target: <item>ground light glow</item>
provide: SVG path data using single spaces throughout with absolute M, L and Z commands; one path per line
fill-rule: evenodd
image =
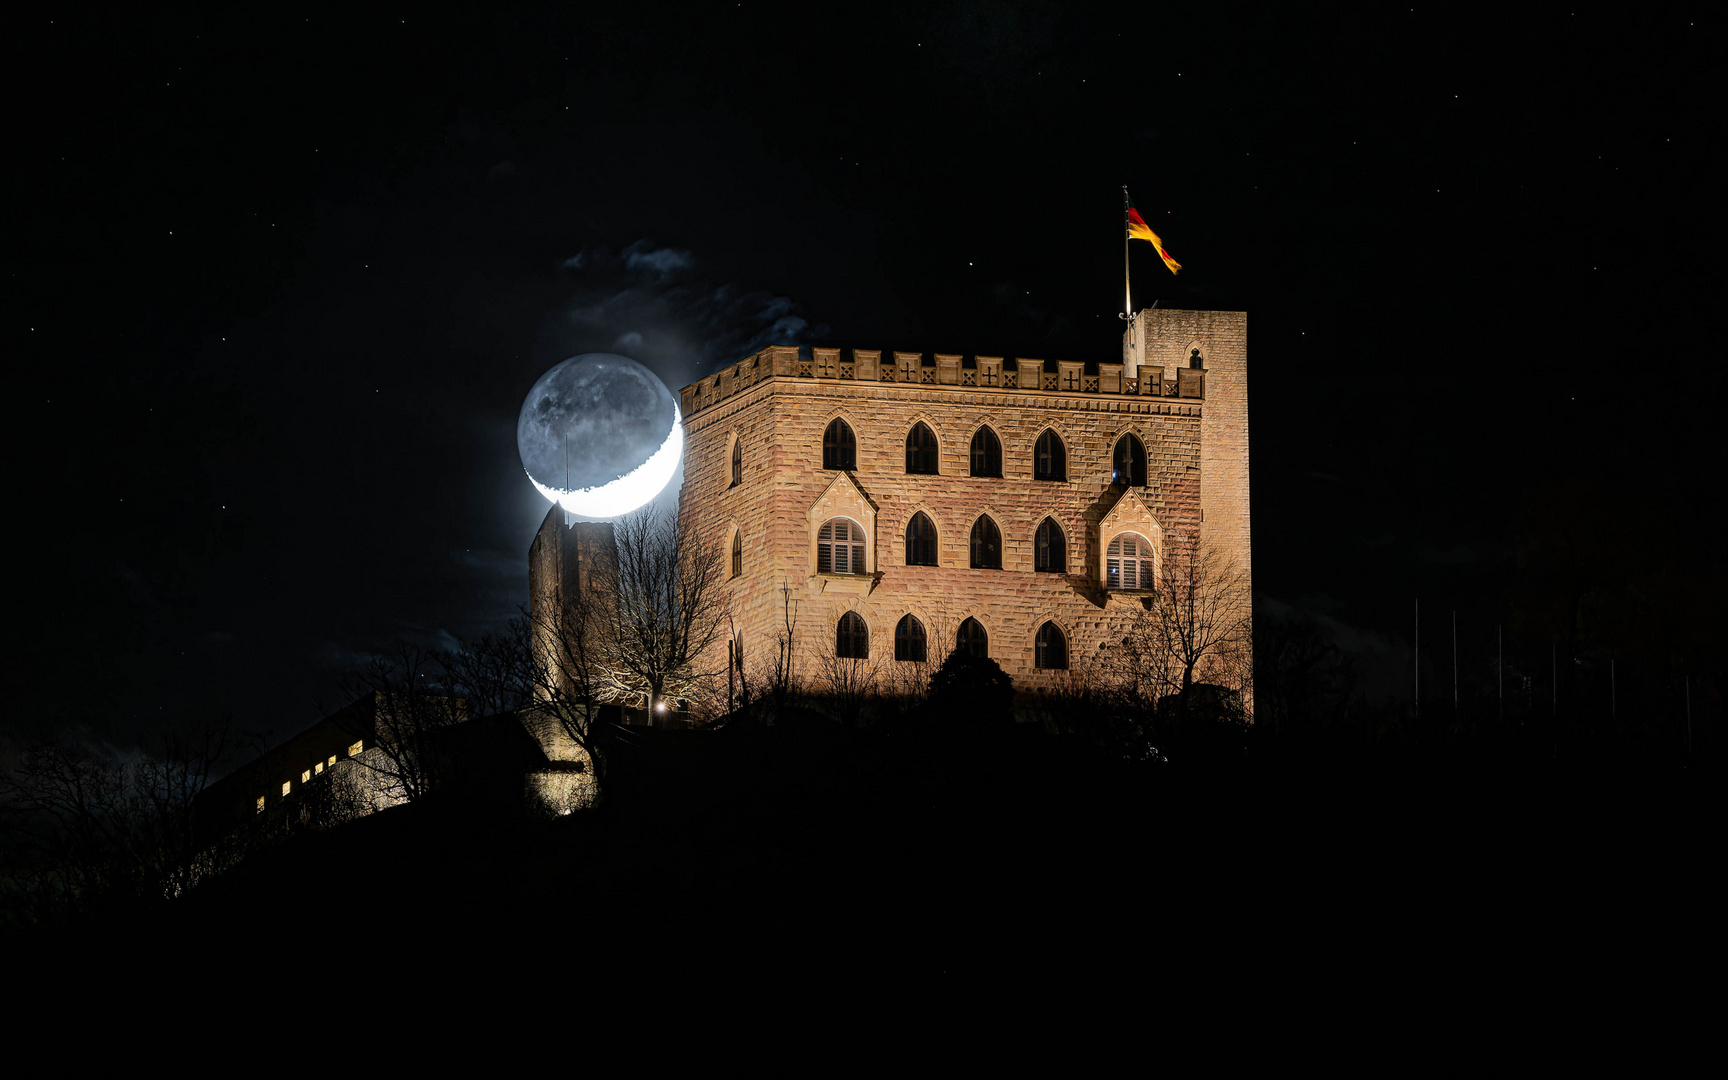
M 563 490 L 546 486 L 529 474 L 530 481 L 547 498 L 569 512 L 592 518 L 609 518 L 629 513 L 649 503 L 663 490 L 674 474 L 682 455 L 684 439 L 679 408 L 674 404 L 674 420 L 666 440 L 649 458 L 630 472 L 605 484 L 590 488 Z

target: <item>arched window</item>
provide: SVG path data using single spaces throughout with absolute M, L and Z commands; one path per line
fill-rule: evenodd
M 856 469 L 856 443 L 852 430 L 844 420 L 836 418 L 826 427 L 823 444 L 823 469 L 851 471 Z
M 731 476 L 729 487 L 735 487 L 741 484 L 743 479 L 742 456 L 742 440 L 734 438 L 731 456 Z
M 1145 486 L 1147 461 L 1144 446 L 1136 436 L 1130 433 L 1122 436 L 1116 444 L 1113 456 L 1112 483 L 1125 486 Z
M 924 513 L 920 512 L 914 514 L 908 524 L 906 531 L 906 565 L 938 566 L 937 535 L 934 525 Z
M 986 515 L 979 517 L 972 528 L 970 541 L 971 555 L 971 568 L 1001 569 L 1001 535 L 995 523 Z
M 969 617 L 962 622 L 957 633 L 956 642 L 957 651 L 979 658 L 988 657 L 988 639 L 986 631 L 976 619 Z
M 1112 540 L 1106 551 L 1106 587 L 1117 589 L 1139 589 L 1148 590 L 1156 588 L 1152 545 L 1147 539 L 1134 534 L 1122 534 Z
M 1066 457 L 1065 446 L 1054 430 L 1046 430 L 1039 437 L 1035 445 L 1035 479 L 1043 481 L 1066 481 Z
M 868 629 L 864 621 L 857 613 L 849 611 L 841 616 L 836 628 L 836 648 L 835 655 L 840 658 L 868 659 Z
M 926 660 L 927 652 L 927 643 L 925 630 L 921 622 L 911 614 L 906 614 L 897 624 L 895 632 L 895 660 L 922 662 Z
M 1061 529 L 1053 519 L 1045 518 L 1038 527 L 1035 536 L 1035 570 L 1041 572 L 1066 573 L 1065 537 Z
M 1039 629 L 1035 641 L 1035 667 L 1042 669 L 1064 669 L 1068 667 L 1067 643 L 1064 634 L 1054 623 L 1046 621 Z
M 865 561 L 865 535 L 862 527 L 849 519 L 837 518 L 824 523 L 818 534 L 818 574 L 862 574 L 867 572 Z
M 998 477 L 1002 476 L 1001 453 L 1001 444 L 995 433 L 989 427 L 980 427 L 972 439 L 970 455 L 971 467 L 971 475 L 975 477 Z
M 741 576 L 743 563 L 742 540 L 741 531 L 735 531 L 733 536 L 731 554 L 731 578 L 737 578 Z
M 933 432 L 926 424 L 919 422 L 913 426 L 907 437 L 906 444 L 906 473 L 911 474 L 934 475 L 938 473 L 938 444 Z

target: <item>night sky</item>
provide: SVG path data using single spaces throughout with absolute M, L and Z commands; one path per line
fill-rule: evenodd
M 563 5 L 525 14 L 480 5 L 339 16 L 245 6 L 206 14 L 37 8 L 7 14 L 0 44 L 12 85 L 1 320 L 10 392 L 10 666 L 28 718 L 89 723 L 124 740 L 164 717 L 222 713 L 280 738 L 336 705 L 339 674 L 395 640 L 440 646 L 500 624 L 526 599 L 526 548 L 547 508 L 518 465 L 513 430 L 523 395 L 545 368 L 582 350 L 625 351 L 677 387 L 759 345 L 776 342 L 1112 361 L 1120 356 L 1121 184 L 1186 269 L 1172 279 L 1146 244 L 1135 251 L 1135 304 L 1249 312 L 1256 593 L 1263 605 L 1321 613 L 1364 654 L 1396 662 L 1416 594 L 1479 637 L 1503 612 L 1531 507 L 1562 504 L 1614 558 L 1718 558 L 1706 530 L 1722 492 L 1721 232 L 1721 26 L 1708 6 L 1474 7 L 1137 5 L 1119 19 L 1041 4 L 746 5 Z

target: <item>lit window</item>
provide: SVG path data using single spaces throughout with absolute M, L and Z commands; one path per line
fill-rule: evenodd
M 347 752 L 349 757 L 356 757 L 364 750 L 363 740 L 358 740 L 349 747 Z
M 847 519 L 836 518 L 821 526 L 818 537 L 818 574 L 862 574 L 867 572 L 865 562 L 865 535 L 861 526 Z
M 1115 445 L 1112 462 L 1112 483 L 1116 485 L 1146 487 L 1147 458 L 1144 446 L 1134 434 L 1125 434 Z
M 1106 551 L 1106 586 L 1115 589 L 1155 589 L 1152 545 L 1145 538 L 1132 534 L 1123 534 L 1112 540 Z
M 310 770 L 305 770 L 302 772 L 301 781 L 303 783 L 309 783 L 312 774 Z
M 266 801 L 266 797 L 262 795 L 257 797 L 256 804 L 256 811 L 260 813 L 264 812 Z
M 322 761 L 314 764 L 314 772 L 321 775 L 325 767 L 324 763 Z
M 291 788 L 291 781 L 284 781 L 281 788 L 281 792 L 283 796 L 289 795 Z
M 331 755 L 328 759 L 327 764 L 332 767 L 336 764 L 337 760 L 337 755 Z

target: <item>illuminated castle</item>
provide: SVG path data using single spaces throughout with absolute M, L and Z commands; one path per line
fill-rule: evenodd
M 748 666 L 772 655 L 789 606 L 795 606 L 797 655 L 859 657 L 887 664 L 965 649 L 993 657 L 1023 691 L 1037 691 L 1092 654 L 1141 609 L 1167 558 L 1186 558 L 1200 540 L 1251 576 L 1245 313 L 1151 310 L 1138 313 L 1125 335 L 1121 363 L 771 346 L 681 390 L 686 453 L 680 526 L 721 545 L 727 561 L 729 603 Z M 531 562 L 532 596 L 545 603 L 577 569 L 576 538 L 553 512 L 541 530 Z

